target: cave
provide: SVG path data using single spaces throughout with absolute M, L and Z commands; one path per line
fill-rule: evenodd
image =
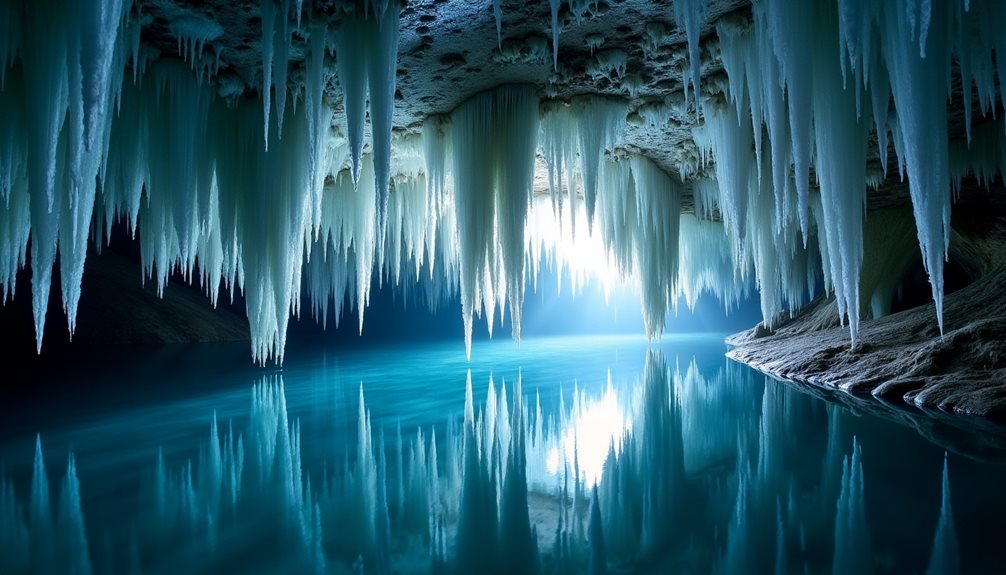
M 0 398 L 0 573 L 444 573 L 448 574 L 763 573 L 990 573 L 1006 563 L 1006 225 L 1006 2 L 981 0 L 5 0 L 0 1 L 0 285 L 7 371 Z

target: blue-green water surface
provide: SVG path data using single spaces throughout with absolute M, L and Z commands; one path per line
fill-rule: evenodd
M 3 400 L 6 423 L 0 430 L 0 572 L 509 572 L 584 573 L 603 564 L 611 572 L 856 572 L 999 572 L 1006 563 L 1006 456 L 997 426 L 948 422 L 905 408 L 817 393 L 772 380 L 725 358 L 722 335 L 666 337 L 656 344 L 637 337 L 575 337 L 475 343 L 470 363 L 460 341 L 389 345 L 370 348 L 312 348 L 290 353 L 283 367 L 252 367 L 244 345 L 181 346 L 131 353 L 27 384 L 69 390 L 59 397 Z M 471 382 L 472 413 L 465 421 L 466 385 Z

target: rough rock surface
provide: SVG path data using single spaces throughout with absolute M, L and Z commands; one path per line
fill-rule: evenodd
M 157 294 L 156 286 L 151 282 L 141 283 L 136 280 L 143 275 L 140 266 L 127 258 L 109 252 L 93 258 L 84 275 L 84 288 L 91 293 L 115 294 L 104 298 L 92 298 L 80 307 L 77 336 L 84 341 L 147 344 L 235 341 L 247 341 L 249 337 L 248 320 L 223 306 L 214 308 L 197 287 L 187 285 L 178 279 L 169 282 L 162 297 Z
M 968 286 L 947 296 L 944 309 L 946 330 L 942 337 L 937 329 L 934 304 L 925 305 L 861 324 L 860 338 L 853 349 L 846 329 L 840 326 L 808 330 L 822 312 L 834 316 L 833 301 L 821 297 L 798 316 L 765 336 L 757 328 L 728 337 L 727 343 L 734 346 L 726 355 L 773 376 L 821 387 L 838 389 L 857 395 L 870 394 L 878 398 L 902 400 L 917 407 L 961 414 L 1006 418 L 1006 301 L 1000 295 L 1006 278 L 1006 267 L 1001 267 Z
M 1006 298 L 1002 298 L 1006 277 L 1006 190 L 998 180 L 989 190 L 972 181 L 965 182 L 953 208 L 949 262 L 957 267 L 963 287 L 946 295 L 944 303 L 945 333 L 940 337 L 933 303 L 928 299 L 927 284 L 923 287 L 922 305 L 877 319 L 862 318 L 857 346 L 852 349 L 848 327 L 839 325 L 837 307 L 833 297 L 820 297 L 770 332 L 761 325 L 727 338 L 728 356 L 777 378 L 797 383 L 805 390 L 836 397 L 861 409 L 864 405 L 900 420 L 913 421 L 923 414 L 916 407 L 929 414 L 977 415 L 1006 420 Z M 903 264 L 891 262 L 890 252 L 900 250 L 907 233 L 909 242 L 914 239 L 914 225 L 901 226 L 891 212 L 871 211 L 867 216 L 867 244 L 874 246 L 865 253 L 863 285 L 870 285 L 869 277 L 887 272 L 906 276 Z M 1006 450 L 1006 428 L 994 424 L 991 429 L 1000 435 L 1001 448 Z M 924 417 L 911 425 L 917 428 L 937 424 Z M 975 427 L 974 419 L 965 417 L 958 425 Z M 870 303 L 865 299 L 860 305 L 866 314 Z M 917 273 L 924 276 L 915 253 Z M 868 298 L 868 289 L 860 294 Z
M 153 345 L 181 343 L 243 341 L 249 341 L 248 321 L 222 303 L 215 309 L 198 287 L 188 285 L 179 276 L 171 279 L 160 297 L 154 282 L 142 282 L 143 274 L 140 263 L 106 248 L 101 254 L 91 254 L 83 279 L 83 293 L 93 295 L 82 297 L 78 313 L 77 329 L 72 341 L 72 347 L 97 348 L 134 344 Z M 53 290 L 48 308 L 49 320 L 46 324 L 46 352 L 37 356 L 31 338 L 14 338 L 7 349 L 20 361 L 31 362 L 48 361 L 71 348 L 65 325 L 52 317 L 60 313 L 59 293 Z M 33 326 L 31 298 L 16 298 L 0 308 L 0 324 L 13 333 L 31 333 Z M 25 274 L 19 279 L 18 292 L 30 293 L 29 277 Z

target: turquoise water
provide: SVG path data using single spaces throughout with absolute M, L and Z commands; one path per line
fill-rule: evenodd
M 839 396 L 822 398 L 724 359 L 723 335 L 666 337 L 656 345 L 636 337 L 592 337 L 476 342 L 469 363 L 460 341 L 361 349 L 301 349 L 281 368 L 251 368 L 244 345 L 189 346 L 134 353 L 50 376 L 52 389 L 66 389 L 65 401 L 5 400 L 0 449 L 0 572 L 403 572 L 586 572 L 602 563 L 612 572 L 881 572 L 996 572 L 1006 559 L 999 543 L 1006 532 L 1006 456 L 994 425 L 970 434 L 927 415 L 896 407 L 866 411 L 879 404 Z M 466 419 L 466 388 L 470 381 L 472 406 Z

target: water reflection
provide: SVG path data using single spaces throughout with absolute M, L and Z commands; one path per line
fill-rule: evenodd
M 253 386 L 245 415 L 220 420 L 214 412 L 196 445 L 163 445 L 138 474 L 136 491 L 89 499 L 72 452 L 58 470 L 44 452 L 44 438 L 37 438 L 28 482 L 5 475 L 0 480 L 0 573 L 188 573 L 203 572 L 284 573 L 599 573 L 614 572 L 771 573 L 958 572 L 964 555 L 960 545 L 980 546 L 982 525 L 970 513 L 963 523 L 953 515 L 959 501 L 985 495 L 951 490 L 957 466 L 969 470 L 969 485 L 997 485 L 1003 470 L 944 456 L 941 469 L 933 447 L 912 434 L 913 445 L 893 454 L 883 437 L 889 424 L 857 420 L 841 407 L 811 398 L 728 361 L 711 364 L 703 371 L 695 358 L 671 365 L 660 351 L 648 350 L 634 385 L 617 385 L 611 377 L 597 394 L 574 386 L 571 395 L 543 408 L 540 393 L 526 393 L 520 373 L 513 381 L 489 379 L 485 399 L 475 400 L 471 370 L 467 374 L 463 418 L 447 417 L 442 425 L 407 428 L 383 418 L 375 427 L 364 384 L 356 392 L 355 441 L 318 434 L 304 435 L 299 416 L 289 411 L 283 376 L 267 376 Z M 328 444 L 333 455 L 309 465 L 301 454 L 307 441 Z M 968 569 L 981 571 L 999 559 L 994 548 L 972 555 Z M 989 509 L 1001 516 L 1001 500 L 992 499 Z M 102 474 L 127 473 L 108 464 Z M 909 503 L 895 498 L 919 495 Z

